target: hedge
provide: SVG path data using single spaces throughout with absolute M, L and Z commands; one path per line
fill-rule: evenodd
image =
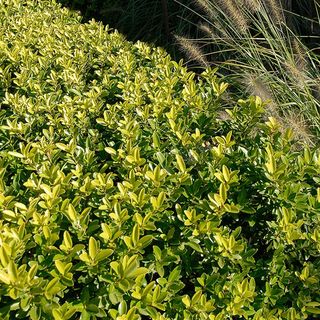
M 0 319 L 114 319 L 121 320 L 144 319 L 255 319 L 316 319 L 320 313 L 320 187 L 320 151 L 298 146 L 290 130 L 283 130 L 273 118 L 265 119 L 262 100 L 257 97 L 240 100 L 236 106 L 224 106 L 221 97 L 226 96 L 227 84 L 215 76 L 215 70 L 207 69 L 199 77 L 174 61 L 160 48 L 153 48 L 141 42 L 130 43 L 121 35 L 93 21 L 82 25 L 80 17 L 50 0 L 0 0 L 0 307 Z

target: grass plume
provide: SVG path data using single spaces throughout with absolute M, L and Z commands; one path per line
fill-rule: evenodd
M 239 30 L 242 33 L 246 32 L 249 28 L 247 19 L 239 7 L 238 3 L 236 1 L 232 0 L 219 0 L 218 2 L 221 7 L 226 15 L 228 15 L 233 21 L 235 25 Z
M 253 12 L 259 11 L 261 8 L 261 4 L 260 0 L 241 0 L 240 3 L 240 4 L 244 6 Z
M 265 1 L 265 5 L 268 10 L 269 14 L 272 16 L 272 20 L 275 24 L 276 23 L 280 24 L 284 22 L 284 14 L 281 5 L 280 0 L 263 0 Z
M 320 137 L 320 103 L 319 98 L 320 58 L 314 51 L 308 50 L 299 38 L 286 22 L 285 15 L 289 14 L 283 7 L 281 0 L 220 0 L 216 1 L 196 0 L 198 7 L 202 6 L 205 15 L 198 14 L 202 19 L 198 26 L 205 38 L 197 40 L 208 45 L 204 48 L 209 48 L 210 52 L 206 55 L 193 45 L 188 42 L 184 41 L 183 46 L 190 56 L 197 58 L 214 57 L 214 61 L 206 61 L 200 65 L 218 65 L 220 74 L 224 75 L 234 88 L 235 97 L 250 94 L 259 96 L 264 100 L 269 100 L 268 113 L 282 120 L 283 126 L 292 126 L 297 132 L 301 132 L 300 138 L 306 141 L 312 141 L 307 137 L 312 133 Z
M 210 66 L 209 65 L 208 61 L 206 59 L 204 54 L 198 45 L 187 38 L 182 36 L 175 35 L 176 40 L 179 44 L 181 48 L 186 54 L 190 60 L 190 61 L 194 61 L 198 62 L 201 66 L 206 67 Z

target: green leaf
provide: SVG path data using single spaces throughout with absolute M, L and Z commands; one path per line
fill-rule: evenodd
M 187 308 L 189 308 L 191 305 L 191 301 L 188 295 L 185 295 L 182 299 L 182 301 Z
M 85 262 L 85 263 L 89 263 L 91 262 L 91 258 L 89 257 L 88 253 L 84 252 L 79 255 L 79 259 Z
M 305 309 L 307 312 L 315 315 L 316 314 L 320 314 L 320 308 L 312 307 L 307 307 L 309 306 L 305 307 Z
M 68 151 L 68 146 L 62 143 L 56 143 L 56 147 L 58 147 L 60 149 L 64 151 Z
M 146 298 L 149 293 L 151 292 L 154 287 L 155 283 L 155 281 L 151 281 L 144 289 L 140 298 L 140 299 L 142 298 Z
M 31 320 L 40 320 L 41 318 L 41 308 L 40 308 L 35 305 L 33 305 L 30 310 L 28 314 L 30 316 Z
M 104 260 L 108 258 L 111 254 L 112 256 L 113 250 L 111 249 L 104 249 L 100 250 L 98 254 L 95 256 L 95 260 L 99 262 Z
M 6 249 L 5 246 L 1 246 L 3 247 L 0 247 L 0 261 L 3 267 L 7 267 L 8 263 L 9 265 L 10 259 L 9 257 Z
M 2 270 L 0 270 L 0 281 L 8 285 L 10 284 L 11 280 L 8 274 Z
M 68 206 L 68 210 L 67 212 L 68 216 L 72 223 L 73 222 L 74 222 L 78 220 L 78 215 L 73 205 L 70 203 Z
M 157 246 L 153 246 L 153 250 L 156 260 L 161 260 L 161 249 Z
M 55 320 L 65 320 L 65 317 L 64 319 L 63 315 L 60 310 L 56 309 L 53 309 L 52 312 L 52 314 Z
M 138 276 L 147 274 L 149 271 L 148 269 L 143 267 L 140 267 L 136 269 L 130 272 L 129 273 L 126 269 L 125 271 L 125 275 L 128 277 L 133 278 L 139 277 Z
M 186 171 L 186 166 L 184 161 L 181 155 L 177 154 L 176 155 L 176 159 L 178 168 L 180 172 L 185 173 Z
M 25 158 L 24 155 L 15 151 L 9 151 L 8 154 L 14 157 L 21 158 Z
M 132 237 L 131 237 L 133 245 L 136 246 L 139 240 L 140 236 L 140 228 L 138 224 L 135 224 L 133 228 L 132 235 Z
M 180 267 L 178 266 L 174 268 L 170 273 L 168 278 L 168 282 L 174 282 L 178 280 L 179 280 L 180 276 Z
M 112 261 L 110 264 L 111 268 L 119 275 L 119 263 L 115 261 Z
M 227 183 L 230 181 L 230 172 L 228 168 L 224 165 L 222 167 L 222 172 L 224 179 Z
M 186 244 L 196 251 L 200 253 L 201 253 L 203 252 L 201 246 L 199 244 L 192 241 L 188 242 Z
M 78 312 L 77 308 L 75 307 L 70 306 L 67 308 L 69 308 L 64 314 L 64 319 L 66 319 L 66 320 L 71 318 L 76 312 Z
M 47 285 L 45 289 L 45 293 L 47 298 L 50 299 L 50 297 L 54 295 L 56 292 L 60 291 L 60 289 L 58 285 L 59 281 L 59 279 L 57 278 L 53 278 Z
M 314 302 L 309 302 L 305 303 L 305 306 L 310 307 L 320 307 L 320 302 L 318 302 L 312 301 Z
M 81 315 L 80 320 L 91 320 L 91 316 L 90 313 L 85 310 L 84 309 L 81 313 Z
M 201 290 L 198 290 L 193 296 L 191 302 L 192 300 L 192 305 L 196 305 L 199 301 L 202 295 L 202 294 Z
M 105 150 L 108 154 L 115 155 L 117 154 L 116 150 L 110 147 L 105 147 Z
M 72 239 L 69 232 L 67 231 L 65 231 L 63 235 L 63 240 L 65 245 L 69 250 L 72 249 L 73 245 Z
M 33 280 L 38 270 L 38 265 L 37 263 L 33 263 L 28 273 L 28 280 L 29 282 Z
M 137 307 L 132 307 L 128 312 L 126 316 L 127 320 L 135 320 L 136 308 Z
M 154 237 L 151 235 L 145 235 L 147 236 L 142 236 L 144 237 L 140 238 L 139 243 L 142 249 L 143 248 L 144 248 L 148 246 L 152 241 Z
M 127 305 L 125 301 L 123 301 L 125 300 L 121 301 L 118 307 L 118 311 L 120 316 L 126 314 L 127 312 Z
M 89 255 L 92 260 L 94 260 L 98 252 L 99 248 L 97 241 L 96 242 L 95 238 L 91 237 L 89 239 Z
M 7 267 L 8 271 L 8 274 L 10 281 L 14 282 L 17 281 L 18 277 L 18 271 L 16 265 L 13 261 L 10 261 Z
M 61 262 L 63 261 L 57 260 L 55 261 L 55 265 L 60 274 L 64 275 L 65 271 L 65 263 Z
M 223 204 L 227 199 L 227 191 L 226 187 L 224 183 L 221 183 L 220 186 L 219 190 L 219 194 L 221 198 L 223 200 Z

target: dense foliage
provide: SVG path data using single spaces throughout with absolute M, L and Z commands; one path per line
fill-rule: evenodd
M 60 7 L 52 0 L 0 0 L 0 303 L 0 319 L 128 319 L 256 319 L 316 319 L 320 313 L 319 285 L 320 265 L 320 151 L 307 148 L 298 148 L 290 130 L 283 132 L 274 118 L 264 119 L 264 103 L 257 97 L 241 100 L 228 112 L 221 110 L 220 97 L 226 94 L 227 85 L 215 76 L 215 70 L 208 69 L 198 77 L 170 59 L 161 49 L 127 41 L 117 32 L 110 33 L 103 25 L 93 22 L 81 25 L 79 17 Z

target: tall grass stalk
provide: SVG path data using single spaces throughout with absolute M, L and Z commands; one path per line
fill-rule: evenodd
M 249 93 L 260 96 L 269 101 L 268 113 L 277 117 L 284 127 L 289 126 L 293 128 L 298 139 L 312 144 L 311 131 L 315 138 L 312 142 L 319 143 L 320 131 L 320 103 L 319 99 L 320 58 L 315 52 L 304 44 L 302 39 L 294 31 L 294 27 L 289 22 L 290 12 L 283 6 L 281 0 L 221 0 L 217 1 L 205 0 L 195 0 L 196 10 L 190 8 L 200 19 L 198 26 L 203 33 L 198 39 L 190 40 L 184 38 L 182 46 L 195 60 L 194 52 L 200 52 L 199 47 L 205 43 L 207 49 L 202 57 L 198 56 L 197 60 L 200 65 L 205 65 L 209 62 L 213 66 L 220 65 L 220 71 L 234 85 L 236 97 Z M 316 25 L 320 25 L 319 14 L 316 20 L 312 21 Z M 319 2 L 314 4 L 319 10 Z M 205 57 L 206 64 L 202 63 Z M 174 0 L 182 5 L 184 3 Z

